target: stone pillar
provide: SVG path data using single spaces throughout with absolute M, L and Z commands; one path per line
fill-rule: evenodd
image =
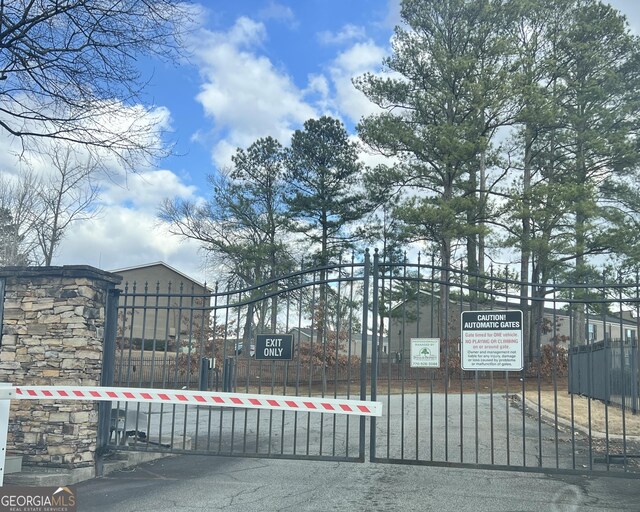
M 99 386 L 101 381 L 103 354 L 105 312 L 108 290 L 120 282 L 121 277 L 87 266 L 65 266 L 61 267 L 0 267 L 0 280 L 4 280 L 4 306 L 0 344 L 0 380 L 15 385 L 70 385 Z M 7 450 L 22 454 L 25 465 L 73 469 L 94 466 L 97 439 L 98 403 L 69 401 L 56 403 L 52 401 L 13 400 L 11 408 Z

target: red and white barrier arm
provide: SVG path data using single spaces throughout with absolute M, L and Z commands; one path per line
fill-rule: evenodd
M 12 389 L 13 393 L 5 398 L 16 399 L 51 400 L 85 400 L 177 404 L 275 410 L 368 416 L 382 416 L 382 402 L 377 402 L 335 398 L 308 397 L 199 391 L 132 388 L 124 388 L 69 386 L 19 386 Z M 0 399 L 4 397 L 0 391 Z

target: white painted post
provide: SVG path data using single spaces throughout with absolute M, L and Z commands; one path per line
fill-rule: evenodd
M 3 485 L 5 468 L 8 431 L 10 408 L 10 400 L 16 395 L 12 385 L 8 383 L 0 383 L 0 487 L 4 486 Z

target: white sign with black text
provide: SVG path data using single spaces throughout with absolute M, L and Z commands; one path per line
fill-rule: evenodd
M 522 312 L 517 310 L 510 310 L 506 311 L 466 311 L 461 314 L 461 366 L 463 370 L 502 371 L 521 371 L 523 367 L 523 342 L 522 327 L 523 319 Z

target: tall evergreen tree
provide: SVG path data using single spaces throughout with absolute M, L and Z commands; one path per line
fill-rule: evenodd
M 352 248 L 358 237 L 353 223 L 363 218 L 366 212 L 365 196 L 361 182 L 364 167 L 358 159 L 357 145 L 349 140 L 347 131 L 339 120 L 325 116 L 305 121 L 303 130 L 297 130 L 292 137 L 291 145 L 287 152 L 287 180 L 291 187 L 287 200 L 289 212 L 294 222 L 293 229 L 305 235 L 309 240 L 316 264 L 324 266 L 334 262 L 339 255 Z
M 544 301 L 529 302 L 530 293 L 535 297 L 544 297 L 547 288 L 539 286 L 540 281 L 548 281 L 547 242 L 551 239 L 554 227 L 559 222 L 564 220 L 559 211 L 567 201 L 557 191 L 557 185 L 547 179 L 552 174 L 558 160 L 556 137 L 558 108 L 554 54 L 560 29 L 568 14 L 571 0 L 550 2 L 543 0 L 518 0 L 505 5 L 506 15 L 510 22 L 507 29 L 513 51 L 512 86 L 517 106 L 516 122 L 512 137 L 512 153 L 519 156 L 512 165 L 511 174 L 519 168 L 520 172 L 512 182 L 512 187 L 505 191 L 506 200 L 501 222 L 507 233 L 503 244 L 520 252 L 520 306 L 523 312 L 531 310 L 530 321 L 524 324 L 524 338 L 527 344 L 529 357 L 533 357 L 535 342 L 531 342 L 531 335 L 539 339 Z
M 440 280 L 447 282 L 456 242 L 465 240 L 470 251 L 467 258 L 472 271 L 478 271 L 478 238 L 484 229 L 481 225 L 485 213 L 482 179 L 493 133 L 510 115 L 509 93 L 506 87 L 508 71 L 504 57 L 503 19 L 498 9 L 500 2 L 489 0 L 404 0 L 400 13 L 406 26 L 396 28 L 392 45 L 394 54 L 383 63 L 394 75 L 381 76 L 367 73 L 354 83 L 370 100 L 383 109 L 382 113 L 363 119 L 357 128 L 361 137 L 372 149 L 399 159 L 399 165 L 378 175 L 382 188 L 401 187 L 412 191 L 394 212 L 412 229 L 411 239 L 433 242 L 438 246 L 443 270 Z M 448 287 L 442 286 L 440 300 L 442 305 L 448 301 Z M 442 307 L 440 326 L 444 325 L 444 307 Z
M 524 107 L 519 118 L 521 129 L 516 135 L 522 145 L 523 175 L 520 191 L 512 197 L 508 208 L 513 218 L 521 221 L 521 230 L 515 225 L 507 245 L 520 247 L 522 256 L 521 280 L 531 279 L 535 298 L 532 331 L 536 338 L 529 348 L 530 357 L 539 343 L 539 328 L 544 298 L 550 290 L 549 283 L 553 276 L 564 272 L 577 282 L 585 282 L 590 271 L 589 257 L 615 250 L 616 241 L 629 235 L 617 210 L 611 207 L 611 192 L 618 189 L 610 184 L 627 182 L 637 169 L 638 91 L 638 40 L 630 35 L 623 17 L 611 7 L 596 0 L 558 0 L 554 2 L 519 2 L 522 26 L 517 46 L 520 50 L 516 83 L 520 86 L 516 91 Z M 587 339 L 583 307 L 576 309 L 574 331 L 578 340 Z
M 572 208 L 572 229 L 575 239 L 571 273 L 574 281 L 584 283 L 590 273 L 588 255 L 610 252 L 617 234 L 626 231 L 626 226 L 613 225 L 601 201 L 602 183 L 615 177 L 624 177 L 640 163 L 636 145 L 639 126 L 640 60 L 640 40 L 630 34 L 624 17 L 609 5 L 593 0 L 579 0 L 559 46 L 561 67 L 558 73 L 562 80 L 563 109 L 566 116 L 566 128 L 563 139 L 566 143 L 568 170 L 572 178 L 576 199 Z M 583 307 L 576 311 L 574 330 L 579 341 L 587 342 L 587 333 Z
M 293 229 L 305 236 L 310 244 L 310 252 L 313 258 L 312 263 L 321 267 L 319 275 L 320 279 L 319 298 L 312 311 L 318 343 L 324 346 L 328 343 L 330 288 L 326 282 L 327 272 L 324 267 L 339 261 L 341 254 L 353 248 L 358 239 L 358 232 L 354 224 L 365 216 L 365 195 L 361 182 L 364 168 L 358 157 L 357 147 L 349 138 L 347 131 L 339 120 L 325 116 L 306 121 L 302 130 L 294 132 L 287 154 L 287 179 L 291 187 L 287 202 L 293 223 Z

